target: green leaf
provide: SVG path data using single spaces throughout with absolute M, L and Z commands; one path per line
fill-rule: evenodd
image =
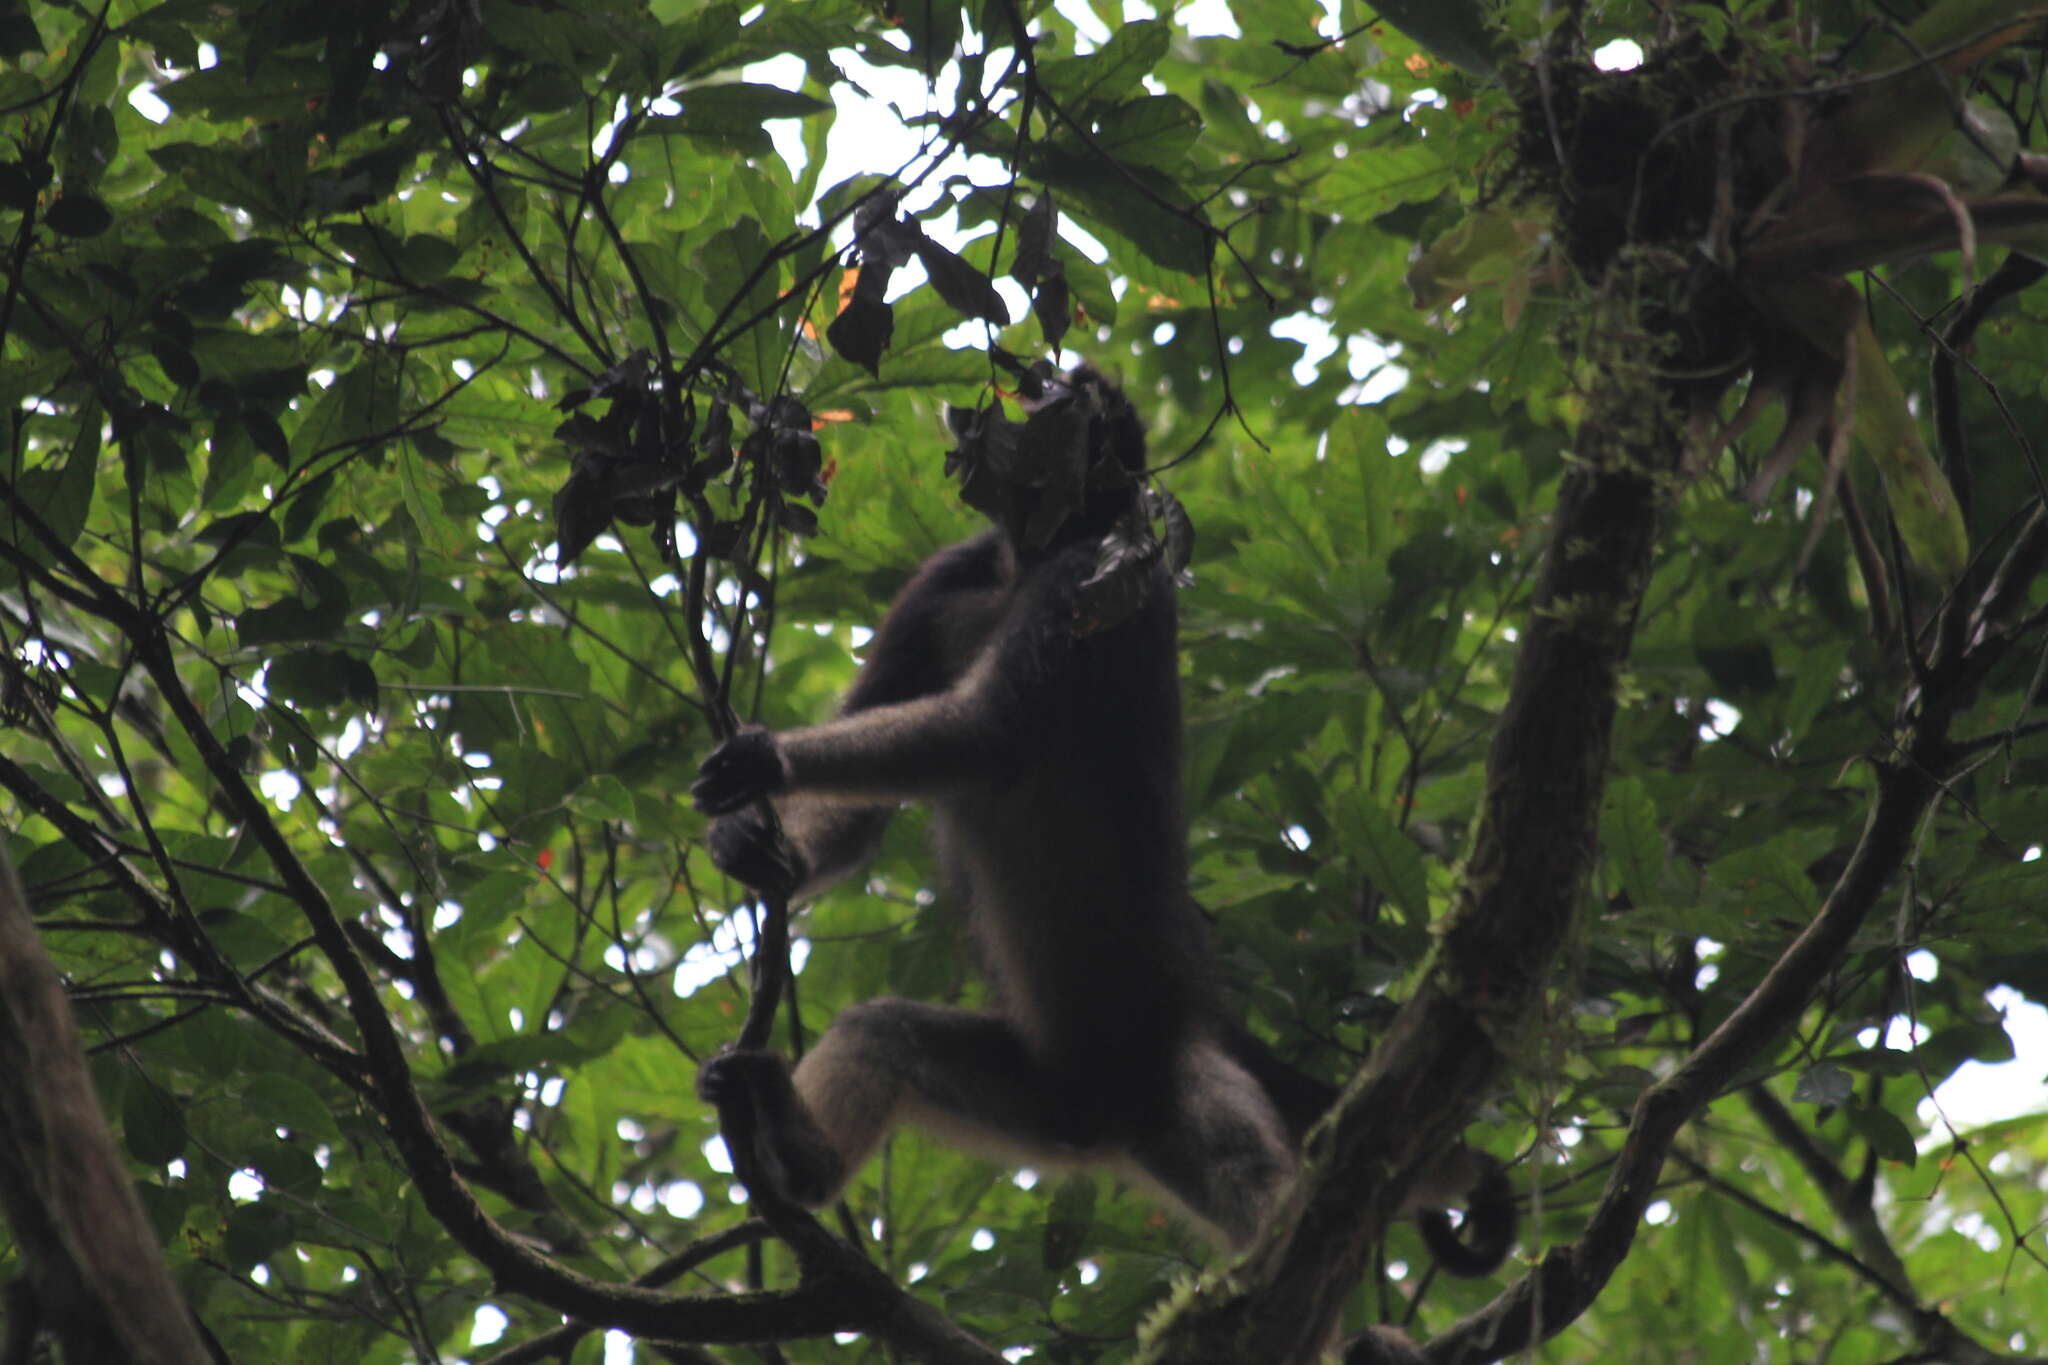
M 0 160 L 0 207 L 18 212 L 27 210 L 35 204 L 39 186 L 37 181 L 20 162 Z
M 268 213 L 277 202 L 276 186 L 262 177 L 246 156 L 233 147 L 203 145 L 189 142 L 168 144 L 149 149 L 148 155 L 169 174 L 176 176 L 193 192 L 204 198 L 251 211 Z
M 1142 93 L 1142 81 L 1167 52 L 1172 36 L 1168 25 L 1155 19 L 1122 24 L 1096 52 L 1083 56 L 1040 62 L 1038 69 L 1039 80 L 1055 99 L 1070 107 L 1121 101 Z
M 570 798 L 573 807 L 586 815 L 602 820 L 630 821 L 635 815 L 635 807 L 631 792 L 614 777 L 604 774 L 594 774 L 587 778 Z
M 1202 120 L 1194 107 L 1175 94 L 1146 96 L 1126 102 L 1104 115 L 1095 134 L 1095 145 L 1118 159 L 1166 170 L 1179 169 L 1189 150 L 1201 134 Z
M 266 1198 L 238 1206 L 228 1213 L 222 1235 L 221 1247 L 230 1265 L 238 1271 L 245 1272 L 274 1256 L 292 1243 L 295 1237 L 295 1225 L 292 1216 L 282 1204 Z
M 952 61 L 961 40 L 962 28 L 962 5 L 941 0 L 914 0 L 899 10 L 904 30 L 911 39 L 912 51 L 922 56 L 929 71 Z
M 366 443 L 378 448 L 395 432 L 399 424 L 399 373 L 395 364 L 373 353 L 331 383 L 297 428 L 296 437 L 309 457 Z
M 125 1088 L 122 1109 L 122 1136 L 128 1152 L 143 1166 L 158 1168 L 185 1156 L 189 1139 L 180 1108 L 175 1098 L 145 1077 Z
M 745 292 L 736 296 L 725 323 L 727 333 L 744 328 L 733 342 L 732 358 L 749 387 L 756 393 L 774 393 L 780 366 L 781 349 L 774 303 L 780 292 L 781 271 L 770 259 L 770 244 L 757 221 L 749 215 L 713 236 L 699 253 L 699 267 L 709 278 L 728 282 L 720 296 L 732 296 L 745 285 Z
M 279 696 L 302 708 L 332 707 L 354 702 L 370 710 L 375 708 L 378 692 L 376 676 L 370 664 L 352 653 L 326 649 L 307 649 L 286 654 L 273 660 L 265 675 L 266 686 Z M 252 643 L 246 626 L 240 630 L 244 644 Z
M 1403 205 L 1430 201 L 1457 185 L 1458 169 L 1429 144 L 1406 144 L 1393 147 L 1363 147 L 1330 168 L 1327 192 L 1333 205 L 1361 218 L 1374 217 Z M 1457 251 L 1469 268 L 1503 268 L 1489 259 L 1511 249 L 1511 240 L 1523 230 L 1515 219 L 1507 223 L 1510 241 L 1499 240 L 1499 229 L 1490 219 L 1476 219 L 1474 227 L 1484 227 L 1480 240 L 1458 244 Z
M 44 42 L 31 16 L 16 8 L 0 14 L 0 59 L 14 61 L 27 54 L 46 52 Z
M 1387 0 L 1376 7 L 1378 15 L 1404 32 L 1433 54 L 1477 76 L 1491 77 L 1505 54 L 1503 39 L 1495 8 L 1483 0 Z
M 1610 782 L 1603 798 L 1600 820 L 1601 842 L 1611 874 L 1638 907 L 1655 903 L 1661 898 L 1661 887 L 1666 861 L 1666 849 L 1656 806 L 1645 784 L 1639 778 L 1625 777 Z
M 1708 869 L 1709 882 L 1725 897 L 1733 902 L 1745 918 L 1781 919 L 1803 924 L 1819 906 L 1819 895 L 1807 874 L 1783 853 L 1772 847 L 1741 849 L 1714 862 Z
M 1866 318 L 1860 311 L 1853 345 L 1856 374 L 1856 434 L 1860 446 L 1881 472 L 1893 520 L 1916 563 L 1950 580 L 1962 572 L 1969 558 L 1969 535 L 1950 485 L 1923 439 L 1917 419 Z
M 663 136 L 678 134 L 759 156 L 768 156 L 774 144 L 762 124 L 778 118 L 803 118 L 831 112 L 833 106 L 813 97 L 767 85 L 745 84 L 718 84 L 690 88 L 676 97 L 682 106 L 681 114 L 647 117 L 634 130 L 635 136 Z
M 289 945 L 281 936 L 260 918 L 234 909 L 217 909 L 203 912 L 200 918 L 210 940 L 222 954 L 237 966 L 246 970 L 266 966 L 286 951 Z
M 150 351 L 167 380 L 176 388 L 188 388 L 197 384 L 200 376 L 199 366 L 190 351 L 167 339 L 159 338 L 151 343 Z
M 237 419 L 256 449 L 267 456 L 282 469 L 288 469 L 292 463 L 289 442 L 277 420 L 269 414 L 257 409 L 248 409 L 241 412 Z
M 1364 792 L 1354 790 L 1339 798 L 1338 813 L 1347 848 L 1353 853 L 1373 888 L 1394 905 L 1411 924 L 1428 922 L 1427 882 L 1421 850 Z
M 812 96 L 764 84 L 735 82 L 694 86 L 677 93 L 674 97 L 683 107 L 683 118 L 700 117 L 724 121 L 748 120 L 756 124 L 775 119 L 812 117 L 833 112 L 831 103 Z
M 100 448 L 99 406 L 91 401 L 82 406 L 75 440 L 61 468 L 44 466 L 24 471 L 13 490 L 22 507 L 36 516 L 60 545 L 68 549 L 77 542 L 89 517 Z M 40 564 L 51 562 L 51 550 L 42 537 L 22 529 L 14 535 L 21 552 Z
M 1110 166 L 1093 157 L 1050 147 L 1040 149 L 1030 162 L 1031 173 L 1062 193 L 1062 204 L 1120 236 L 1164 268 L 1197 276 L 1207 271 L 1212 246 L 1205 213 L 1188 191 L 1161 173 L 1145 166 Z
M 188 73 L 157 87 L 155 93 L 179 115 L 228 122 L 242 121 L 296 123 L 310 103 L 326 96 L 331 90 L 332 77 L 329 68 L 320 62 L 272 55 L 255 72 L 227 62 Z
M 1899 1118 L 1886 1109 L 1864 1106 L 1853 1106 L 1845 1111 L 1850 1127 L 1883 1159 L 1902 1163 L 1910 1167 L 1917 1164 L 1917 1147 L 1910 1132 Z
M 290 1130 L 293 1136 L 321 1141 L 338 1141 L 344 1136 L 327 1105 L 312 1088 L 288 1076 L 273 1073 L 253 1077 L 241 1088 L 240 1100 L 251 1116 L 274 1127 Z
M 1418 309 L 1433 313 L 1482 288 L 1526 289 L 1527 277 L 1542 253 L 1551 226 L 1543 218 L 1486 209 L 1470 212 L 1449 231 L 1437 237 L 1408 271 L 1407 279 Z M 1414 197 L 1431 198 L 1443 187 L 1438 175 L 1447 168 L 1439 159 L 1418 157 L 1403 149 L 1408 165 L 1382 165 L 1376 155 L 1369 152 L 1356 159 L 1364 164 L 1350 172 L 1358 196 L 1353 208 L 1413 201 Z
M 1693 641 L 1696 658 L 1716 687 L 1727 694 L 1763 693 L 1776 689 L 1777 677 L 1771 643 L 1758 613 L 1738 602 L 1710 598 L 1703 601 L 1693 620 Z
M 729 52 L 741 35 L 740 14 L 738 6 L 728 3 L 708 4 L 686 19 L 664 28 L 657 66 L 664 80 L 674 80 L 691 74 L 701 68 L 714 68 L 723 54 Z
M 1093 1226 L 1096 1197 L 1096 1181 L 1088 1175 L 1074 1175 L 1060 1182 L 1047 1213 L 1044 1233 L 1042 1263 L 1047 1270 L 1062 1269 L 1073 1264 L 1086 1248 L 1088 1236 Z

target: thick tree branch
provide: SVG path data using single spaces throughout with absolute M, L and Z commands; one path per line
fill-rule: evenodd
M 1649 569 L 1667 480 L 1683 444 L 1676 407 L 1637 349 L 1633 363 L 1619 356 L 1580 430 L 1576 459 L 1564 482 L 1508 701 L 1488 759 L 1486 796 L 1472 854 L 1437 957 L 1362 1073 L 1307 1142 L 1305 1168 L 1259 1246 L 1223 1280 L 1208 1282 L 1154 1330 L 1149 1359 L 1175 1362 L 1308 1361 L 1325 1349 L 1344 1305 L 1409 1185 L 1456 1137 L 1480 1098 L 1496 1083 L 1522 1023 L 1535 1013 L 1590 865 L 1621 674 Z
M 203 1365 L 211 1359 L 174 1284 L 98 1102 L 61 981 L 34 930 L 30 909 L 12 863 L 0 849 L 0 1081 L 9 1100 L 0 1109 L 0 1198 L 24 1262 L 36 1318 L 61 1342 L 66 1360 L 127 1360 L 138 1365 Z M 18 1313 L 28 1307 L 18 1290 L 13 1306 Z

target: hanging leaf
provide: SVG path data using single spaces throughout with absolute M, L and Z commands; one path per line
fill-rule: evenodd
M 997 326 L 1007 326 L 1010 321 L 1008 306 L 985 274 L 958 255 L 928 238 L 920 238 L 916 249 L 918 259 L 925 266 L 934 288 L 947 303 L 965 316 L 981 319 Z
M 56 200 L 44 214 L 44 221 L 53 231 L 69 237 L 80 238 L 99 236 L 111 228 L 114 216 L 102 201 L 88 194 L 70 193 Z
M 827 327 L 826 336 L 828 342 L 837 353 L 879 377 L 879 359 L 888 346 L 894 330 L 893 308 L 877 296 L 877 291 L 857 287 L 842 310 Z
M 1910 554 L 1922 567 L 1950 580 L 1964 571 L 1969 555 L 1969 535 L 1949 482 L 1922 437 L 1920 425 L 1865 316 L 1854 334 L 1856 385 L 1855 431 L 1860 445 L 1881 473 L 1892 514 Z

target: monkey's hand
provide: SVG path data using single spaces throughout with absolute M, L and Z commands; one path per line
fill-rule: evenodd
M 698 1096 L 718 1107 L 721 1131 L 735 1155 L 736 1172 L 745 1183 L 767 1187 L 755 1190 L 810 1208 L 820 1208 L 835 1196 L 845 1179 L 845 1160 L 816 1123 L 795 1090 L 787 1068 L 779 1057 L 767 1051 L 732 1049 L 710 1058 L 697 1073 Z
M 706 840 L 712 860 L 719 869 L 740 882 L 768 896 L 788 898 L 808 879 L 809 871 L 802 856 L 753 809 L 740 809 L 713 822 Z
M 785 789 L 788 784 L 788 766 L 772 732 L 751 726 L 740 731 L 705 758 L 691 792 L 696 808 L 708 814 L 726 814 L 762 797 Z

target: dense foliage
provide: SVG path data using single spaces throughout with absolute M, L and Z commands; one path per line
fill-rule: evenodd
M 1991 990 L 2048 1002 L 2048 611 L 2042 267 L 2040 33 L 2023 3 L 1470 5 L 1309 8 L 1217 0 L 1165 18 L 1069 4 L 468 0 L 374 3 L 0 5 L 0 821 L 172 1278 L 222 1358 L 250 1361 L 773 1359 L 927 1359 L 1282 1359 L 1212 1344 L 1397 1320 L 1443 1359 L 1492 1360 L 1534 1336 L 1560 1361 L 1986 1359 L 2048 1354 L 2048 1131 L 2034 1115 L 1960 1132 L 1930 1096 L 1960 1066 L 2012 1054 Z M 686 794 L 696 763 L 739 719 L 791 725 L 826 711 L 906 569 L 975 524 L 945 478 L 946 405 L 985 406 L 1016 374 L 999 356 L 1087 355 L 1118 375 L 1152 421 L 1154 461 L 1198 535 L 1182 611 L 1192 869 L 1238 1004 L 1288 1058 L 1333 1079 L 1375 1066 L 1254 1272 L 1165 1308 L 1212 1251 L 1106 1179 L 1022 1179 L 908 1134 L 859 1177 L 839 1218 L 749 1221 L 694 1071 L 748 1026 L 752 979 L 781 987 L 781 914 L 764 913 L 709 866 Z M 775 1042 L 794 1050 L 845 1003 L 881 994 L 972 1001 L 977 991 L 911 811 L 870 872 L 794 919 Z M 1521 1253 L 1493 1282 L 1435 1279 L 1407 1226 L 1373 1238 L 1418 1150 L 1458 1132 L 1508 1161 L 1526 1208 Z M 38 1292 L 99 1228 L 41 1241 L 21 1219 L 36 1134 L 0 1123 L 13 1241 L 0 1266 Z M 10 1095 L 39 1094 L 38 1062 L 0 1045 Z

